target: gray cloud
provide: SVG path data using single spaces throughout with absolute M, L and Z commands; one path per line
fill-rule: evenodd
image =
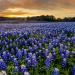
M 64 8 L 74 8 L 75 4 L 75 1 L 73 0 L 69 1 L 71 0 L 0 0 L 0 10 L 3 10 L 8 8 L 17 7 L 21 7 L 31 9 L 51 9 Z

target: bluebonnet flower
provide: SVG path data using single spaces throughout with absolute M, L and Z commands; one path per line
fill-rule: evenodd
M 29 46 L 29 51 L 32 52 L 35 50 L 33 48 Z
M 27 40 L 27 43 L 30 47 L 32 44 L 32 38 L 30 38 Z
M 36 50 L 38 49 L 38 46 L 36 45 L 34 45 L 33 49 Z
M 12 39 L 8 40 L 10 41 L 11 44 L 13 40 Z
M 3 41 L 5 40 L 1 41 L 1 45 L 5 45 L 5 41 Z
M 48 56 L 49 54 L 49 50 L 47 49 L 46 48 L 44 52 L 45 56 Z
M 22 51 L 20 50 L 18 50 L 17 54 L 16 52 L 16 57 L 20 60 L 22 57 Z
M 50 66 L 52 61 L 52 54 L 50 53 L 46 58 L 45 63 L 47 70 Z
M 42 43 L 38 43 L 38 47 L 41 48 L 42 47 Z
M 52 45 L 57 46 L 59 44 L 59 40 L 57 39 L 53 39 L 52 41 Z
M 22 56 L 26 56 L 27 54 L 27 53 L 26 49 L 23 49 L 22 47 Z
M 28 65 L 26 66 L 31 66 L 36 67 L 37 66 L 37 62 L 36 55 L 31 53 L 29 53 L 27 58 L 24 60 L 26 60 Z
M 7 50 L 9 47 L 9 45 L 6 45 Z
M 46 57 L 45 55 L 44 48 L 42 49 L 44 50 L 40 50 L 37 52 L 36 53 L 37 58 L 41 56 Z
M 17 74 L 19 71 L 19 67 L 18 66 L 14 66 L 13 74 Z
M 13 59 L 14 66 L 18 66 L 19 64 L 16 58 Z
M 16 54 L 16 52 L 12 47 L 10 53 L 12 54 Z
M 30 54 L 29 52 L 27 56 L 30 60 L 32 56 L 32 55 L 31 51 Z
M 72 75 L 75 75 L 75 64 L 72 69 Z
M 65 57 L 68 58 L 70 54 L 70 51 L 69 50 L 65 50 L 64 53 Z
M 4 53 L 3 51 L 2 58 L 7 64 L 8 58 L 8 57 L 5 51 Z
M 64 45 L 60 43 L 61 44 L 59 44 L 61 49 L 65 48 L 64 47 Z
M 34 53 L 31 60 L 32 64 L 32 66 L 35 67 L 37 66 L 37 62 L 36 55 Z
M 66 51 L 68 48 L 68 46 L 65 45 L 64 48 Z
M 35 39 L 34 38 L 34 43 L 37 44 L 39 42 Z
M 63 49 L 64 48 L 60 47 L 59 52 L 60 55 L 64 54 L 63 53 Z
M 75 36 L 71 38 L 72 43 L 74 43 L 75 45 Z
M 12 56 L 11 54 L 10 61 L 12 61 L 13 63 L 15 56 L 14 55 Z
M 53 60 L 56 56 L 56 52 L 52 52 Z
M 5 63 L 1 58 L 0 60 L 0 70 L 6 70 L 7 67 Z
M 19 49 L 18 50 L 18 46 L 17 48 L 16 46 L 15 53 L 17 53 Z
M 60 37 L 61 40 L 64 41 L 65 41 L 66 36 L 63 34 L 61 34 Z
M 28 45 L 26 39 L 25 42 L 25 46 L 27 46 Z
M 37 60 L 36 59 L 32 59 L 32 66 L 35 68 L 37 65 Z
M 10 49 L 14 47 L 13 46 L 11 42 L 9 45 Z
M 28 67 L 32 66 L 32 63 L 30 59 L 28 59 L 27 62 L 27 67 Z
M 65 68 L 67 65 L 67 60 L 68 59 L 64 58 L 62 60 L 62 68 Z
M 52 73 L 52 75 L 60 75 L 59 70 L 58 68 L 55 68 Z
M 10 55 L 9 51 L 6 51 L 6 52 L 7 57 L 8 63 L 11 58 L 11 53 Z
M 25 65 L 21 65 L 21 72 L 23 73 L 27 71 L 27 69 Z
M 46 68 L 48 69 L 50 67 L 51 63 L 49 59 L 47 58 L 45 61 Z
M 61 55 L 62 58 L 65 58 L 65 56 L 63 52 Z

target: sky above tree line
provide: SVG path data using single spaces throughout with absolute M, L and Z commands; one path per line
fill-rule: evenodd
M 57 17 L 57 18 L 60 17 L 60 18 L 67 17 L 74 17 L 75 15 L 75 0 L 0 0 L 0 16 L 11 17 L 23 17 L 32 16 L 47 15 L 53 15 Z

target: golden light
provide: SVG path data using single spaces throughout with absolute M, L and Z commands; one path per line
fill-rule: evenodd
M 50 10 L 42 10 L 38 9 L 40 10 L 35 9 L 31 9 L 19 8 L 9 8 L 5 10 L 1 12 L 0 11 L 0 16 L 7 17 L 12 17 L 10 18 L 15 17 L 21 17 L 19 18 L 24 17 L 28 17 L 29 15 L 29 17 L 33 16 L 46 15 L 52 15 L 56 16 L 56 18 L 60 17 L 61 18 L 69 16 L 74 16 L 73 12 L 74 14 L 75 12 L 74 10 L 74 12 L 69 10 L 70 9 L 65 9 L 61 8 L 63 9 L 54 10 L 48 9 Z
M 39 13 L 43 11 L 39 10 L 36 10 L 32 9 L 34 10 L 22 8 L 9 8 L 5 10 L 1 13 L 0 12 L 0 16 L 9 17 L 21 17 L 34 16 L 41 15 Z

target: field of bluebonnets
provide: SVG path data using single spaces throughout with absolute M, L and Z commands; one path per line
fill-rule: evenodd
M 0 72 L 6 72 L 6 75 L 75 75 L 75 23 L 67 22 L 62 22 L 57 23 L 32 23 L 14 24 L 0 24 Z

